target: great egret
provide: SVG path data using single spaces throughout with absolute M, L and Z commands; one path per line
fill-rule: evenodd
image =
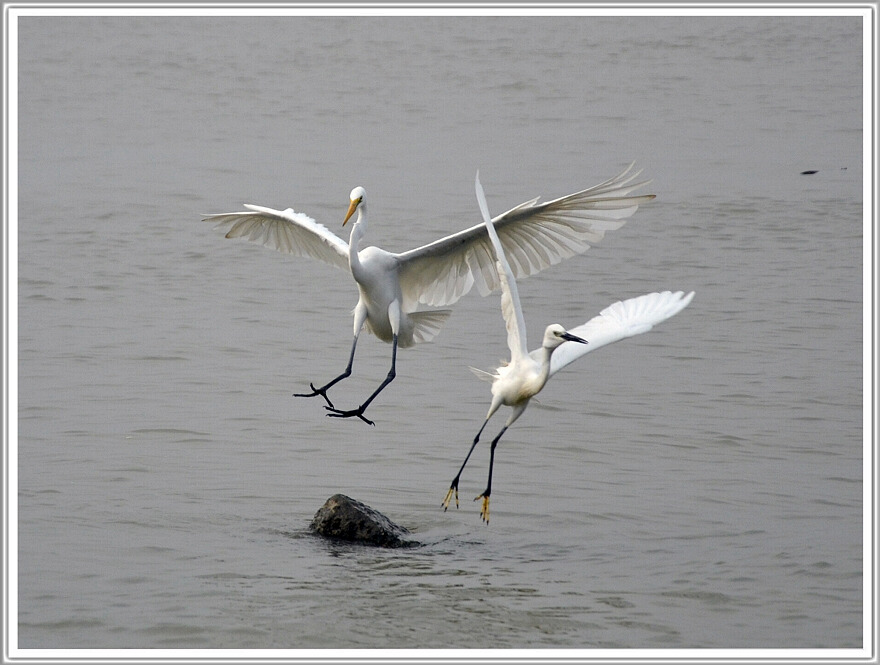
M 290 208 L 283 211 L 248 204 L 246 212 L 215 214 L 204 218 L 226 232 L 226 238 L 245 238 L 282 252 L 314 258 L 350 271 L 357 284 L 360 296 L 354 311 L 353 341 L 346 371 L 327 383 L 297 397 L 323 396 L 330 417 L 357 417 L 372 425 L 364 415 L 365 409 L 395 377 L 397 349 L 433 339 L 448 317 L 450 310 L 419 310 L 420 304 L 436 307 L 453 304 L 475 285 L 483 296 L 499 287 L 491 246 L 483 223 L 409 251 L 394 254 L 373 246 L 359 249 L 367 229 L 367 205 L 364 187 L 353 188 L 343 225 L 358 211 L 348 244 L 313 219 Z M 511 268 L 516 277 L 526 277 L 588 249 L 589 244 L 601 240 L 606 231 L 620 228 L 639 206 L 655 196 L 628 194 L 649 181 L 632 183 L 641 171 L 632 172 L 632 164 L 621 174 L 589 189 L 543 203 L 536 198 L 519 205 L 493 220 L 502 244 L 511 257 Z M 337 410 L 326 391 L 351 374 L 358 337 L 363 327 L 383 341 L 392 343 L 392 365 L 384 381 L 357 409 Z
M 513 411 L 504 426 L 491 443 L 488 482 L 485 490 L 473 500 L 482 499 L 481 518 L 488 524 L 493 465 L 496 446 L 505 432 L 524 412 L 531 398 L 540 392 L 552 375 L 581 356 L 607 344 L 649 331 L 655 325 L 675 315 L 690 303 L 695 293 L 671 292 L 653 293 L 613 304 L 589 321 L 568 331 L 559 324 L 550 324 L 545 330 L 541 347 L 531 352 L 527 350 L 526 329 L 513 270 L 505 255 L 505 248 L 490 219 L 486 200 L 477 173 L 475 185 L 478 202 L 497 260 L 496 264 L 502 290 L 501 307 L 507 330 L 507 340 L 511 355 L 511 361 L 490 373 L 472 368 L 478 377 L 492 382 L 492 399 L 486 418 L 441 505 L 446 511 L 453 494 L 458 508 L 458 487 L 460 476 L 488 421 L 501 405 L 512 407 Z

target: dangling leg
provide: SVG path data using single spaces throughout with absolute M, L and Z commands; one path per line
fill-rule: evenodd
M 363 413 L 369 405 L 384 388 L 393 381 L 396 375 L 396 359 L 398 344 L 399 318 L 399 304 L 395 300 L 389 307 L 389 317 L 391 324 L 393 334 L 392 341 L 392 360 L 391 367 L 385 379 L 379 386 L 358 408 L 351 410 L 343 410 L 337 409 L 331 406 L 326 406 L 326 410 L 333 411 L 327 416 L 331 417 L 346 418 L 356 416 L 371 426 L 374 422 L 364 417 Z
M 351 375 L 352 368 L 359 334 L 366 319 L 367 311 L 365 306 L 359 301 L 354 312 L 354 336 L 348 364 L 344 372 L 328 383 L 321 387 L 317 388 L 310 382 L 310 386 L 313 392 L 306 394 L 294 394 L 294 396 L 301 397 L 312 397 L 320 395 L 324 398 L 330 408 L 334 406 L 327 394 L 327 390 L 337 383 Z
M 494 462 L 495 449 L 498 442 L 508 428 L 506 424 L 491 443 L 490 454 L 490 461 L 487 487 L 481 495 L 475 497 L 474 501 L 482 498 L 481 517 L 484 522 L 488 525 L 489 519 L 489 502 L 491 491 L 491 484 Z
M 454 493 L 457 509 L 459 507 L 458 496 L 458 485 L 460 476 L 474 449 L 479 441 L 481 435 L 489 420 L 501 405 L 502 401 L 500 397 L 493 395 L 493 399 L 483 424 L 477 434 L 467 455 L 456 476 L 452 482 L 445 498 L 441 504 L 445 512 Z
M 329 398 L 326 391 L 337 383 L 351 375 L 352 366 L 358 339 L 356 334 L 352 344 L 348 365 L 343 373 L 322 387 L 316 388 L 311 382 L 309 385 L 313 392 L 306 394 L 294 394 L 294 396 L 301 397 L 313 397 L 319 395 L 323 397 L 331 409 L 334 405 Z
M 526 402 L 515 407 L 513 412 L 505 425 L 492 442 L 490 450 L 490 460 L 488 480 L 487 486 L 483 493 L 475 498 L 475 501 L 482 498 L 481 517 L 487 525 L 489 521 L 489 506 L 494 460 L 495 449 L 500 439 L 504 434 L 512 423 L 523 413 L 529 401 Z
M 445 498 L 441 504 L 445 512 L 454 493 L 457 508 L 459 507 L 458 492 L 458 486 L 461 474 L 465 466 L 478 442 L 481 435 L 491 416 L 491 412 L 487 417 L 482 426 L 477 434 L 467 455 L 457 474 L 452 482 Z

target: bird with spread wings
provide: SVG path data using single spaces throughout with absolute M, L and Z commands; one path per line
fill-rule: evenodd
M 394 253 L 372 246 L 360 248 L 367 229 L 367 205 L 364 187 L 357 187 L 350 193 L 350 204 L 342 226 L 357 212 L 348 243 L 312 218 L 291 208 L 280 210 L 245 204 L 246 211 L 208 215 L 204 218 L 230 238 L 242 238 L 288 254 L 314 258 L 351 273 L 360 293 L 354 312 L 353 337 L 347 368 L 338 376 L 318 388 L 311 382 L 311 392 L 295 394 L 301 397 L 322 396 L 331 417 L 357 417 L 369 424 L 375 424 L 364 415 L 366 408 L 395 377 L 397 349 L 433 339 L 451 313 L 448 309 L 424 309 L 451 305 L 475 287 L 484 296 L 500 287 L 492 246 L 485 224 L 479 224 L 409 251 Z M 494 218 L 494 228 L 508 257 L 513 276 L 525 278 L 582 252 L 603 238 L 606 231 L 619 229 L 640 205 L 655 196 L 630 194 L 648 181 L 635 181 L 641 171 L 633 171 L 632 163 L 624 172 L 593 187 L 542 203 L 535 197 Z M 392 345 L 391 369 L 379 387 L 356 408 L 347 410 L 336 408 L 327 393 L 330 388 L 351 375 L 359 334 L 364 329 Z
M 458 488 L 460 477 L 490 418 L 503 405 L 511 407 L 512 412 L 504 426 L 491 443 L 487 488 L 474 500 L 482 499 L 481 518 L 488 524 L 492 478 L 496 446 L 509 427 L 523 414 L 532 397 L 539 393 L 554 374 L 578 358 L 607 344 L 650 331 L 653 326 L 674 316 L 690 303 L 695 293 L 672 292 L 652 293 L 612 304 L 586 323 L 569 330 L 557 323 L 546 327 L 541 346 L 530 352 L 527 345 L 525 322 L 512 263 L 508 261 L 505 247 L 490 218 L 486 199 L 477 173 L 475 184 L 477 199 L 497 261 L 496 266 L 501 288 L 501 308 L 507 331 L 507 340 L 512 359 L 491 373 L 472 368 L 479 377 L 491 382 L 492 399 L 487 415 L 441 505 L 446 511 L 453 496 L 458 508 Z

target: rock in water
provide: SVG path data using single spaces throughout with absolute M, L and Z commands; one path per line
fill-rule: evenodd
M 325 537 L 385 547 L 394 547 L 409 546 L 415 544 L 405 539 L 409 533 L 407 529 L 394 523 L 385 516 L 366 505 L 343 494 L 335 494 L 318 510 L 310 525 L 312 530 Z

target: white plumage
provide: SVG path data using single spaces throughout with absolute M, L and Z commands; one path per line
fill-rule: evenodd
M 689 293 L 664 291 L 660 293 L 651 293 L 623 301 L 616 302 L 602 310 L 600 314 L 582 325 L 569 329 L 569 333 L 588 340 L 588 345 L 567 342 L 554 350 L 550 360 L 550 376 L 580 357 L 605 345 L 633 336 L 645 333 L 651 330 L 653 326 L 670 318 L 686 307 L 692 300 L 694 292 Z
M 499 367 L 492 373 L 474 370 L 478 377 L 492 381 L 492 400 L 486 417 L 458 473 L 452 482 L 442 505 L 446 510 L 453 495 L 458 507 L 458 485 L 461 474 L 489 419 L 503 405 L 512 407 L 512 412 L 504 427 L 491 443 L 489 475 L 486 489 L 474 500 L 482 498 L 481 518 L 488 524 L 489 504 L 495 448 L 505 432 L 524 412 L 531 398 L 541 390 L 552 375 L 578 358 L 607 344 L 649 331 L 655 325 L 675 315 L 690 303 L 695 293 L 672 292 L 652 293 L 612 304 L 587 323 L 567 331 L 561 324 L 552 324 L 546 328 L 541 346 L 531 352 L 527 351 L 526 328 L 513 270 L 507 259 L 504 246 L 494 227 L 477 173 L 475 185 L 478 202 L 497 260 L 497 273 L 502 288 L 501 307 L 507 330 L 507 340 L 511 355 L 510 362 Z
M 452 305 L 475 286 L 484 296 L 500 286 L 494 253 L 484 224 L 479 224 L 426 245 L 405 252 L 391 253 L 376 247 L 359 248 L 367 227 L 367 205 L 363 187 L 352 189 L 349 209 L 343 224 L 357 211 L 358 216 L 347 243 L 311 217 L 289 208 L 283 211 L 247 204 L 247 211 L 210 215 L 205 218 L 225 232 L 227 238 L 243 238 L 289 254 L 314 258 L 336 267 L 349 270 L 358 285 L 360 297 L 354 311 L 354 338 L 347 370 L 332 381 L 301 396 L 323 396 L 332 417 L 358 417 L 371 424 L 363 415 L 365 408 L 395 376 L 397 346 L 407 346 L 434 338 L 448 316 L 449 310 L 423 310 L 422 306 L 437 307 Z M 603 237 L 606 231 L 620 228 L 641 204 L 655 198 L 651 195 L 629 195 L 647 182 L 633 182 L 639 173 L 630 166 L 621 174 L 589 189 L 543 203 L 536 198 L 515 207 L 493 220 L 501 245 L 509 255 L 512 274 L 524 278 L 583 251 Z M 364 328 L 393 345 L 391 371 L 377 390 L 359 408 L 346 411 L 336 409 L 327 395 L 328 388 L 350 375 L 359 332 Z

